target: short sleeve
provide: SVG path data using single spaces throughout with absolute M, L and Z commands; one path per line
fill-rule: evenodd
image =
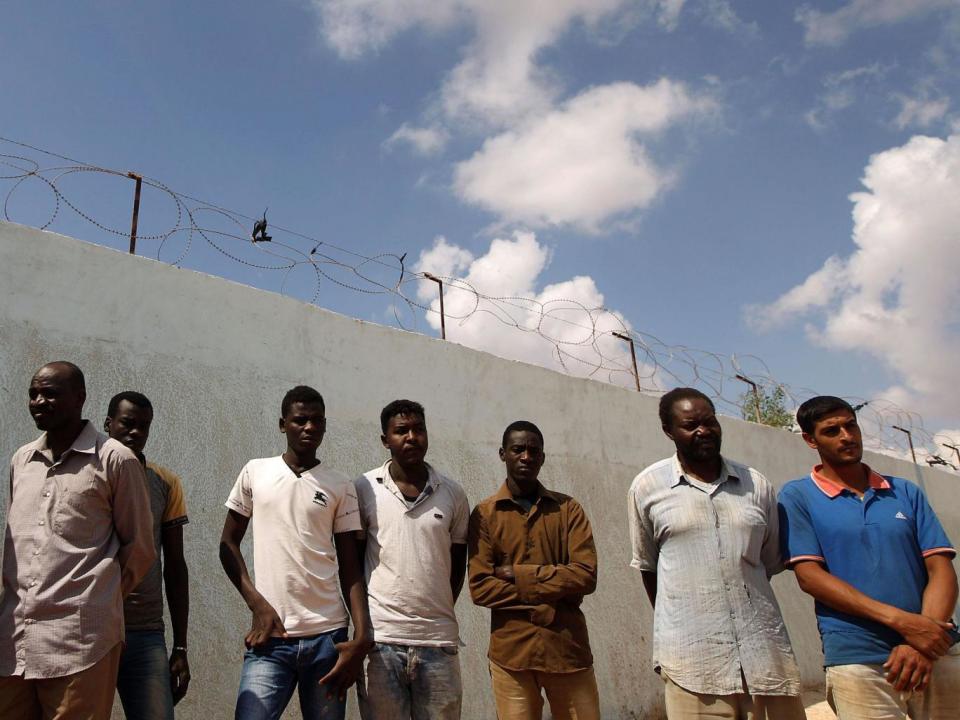
M 452 544 L 467 544 L 470 510 L 469 503 L 465 493 L 458 485 L 456 494 L 455 492 L 456 504 L 451 530 L 451 540 Z
M 754 481 L 760 490 L 760 500 L 766 523 L 766 530 L 761 551 L 761 559 L 767 572 L 768 578 L 784 570 L 784 559 L 781 547 L 777 495 L 773 485 L 761 474 L 754 470 L 753 475 Z
M 237 512 L 246 517 L 251 517 L 253 512 L 253 493 L 249 473 L 249 465 L 247 465 L 241 471 L 225 503 L 226 507 Z
M 357 531 L 362 529 L 356 488 L 353 482 L 347 481 L 343 487 L 343 491 L 337 506 L 333 530 L 334 534 Z
M 796 486 L 791 484 L 783 488 L 778 496 L 779 526 L 781 551 L 787 568 L 806 560 L 818 561 L 825 564 L 825 558 L 810 515 L 808 506 L 802 493 Z
M 653 529 L 649 520 L 640 505 L 638 477 L 631 486 L 628 495 L 628 517 L 631 545 L 631 567 L 646 572 L 656 572 L 658 566 L 659 548 L 655 541 Z
M 361 528 L 357 532 L 358 538 L 362 540 L 366 537 L 366 529 L 369 525 L 369 508 L 365 500 L 364 489 L 366 482 L 366 476 L 362 475 L 353 480 L 354 489 L 356 494 Z
M 921 489 L 914 486 L 915 492 L 913 500 L 916 521 L 917 539 L 924 558 L 937 554 L 946 554 L 951 557 L 955 556 L 956 552 L 945 532 L 935 513 L 931 507 L 925 494 Z
M 166 505 L 161 520 L 161 526 L 165 528 L 186 524 L 188 522 L 186 506 L 181 480 L 177 475 L 165 467 L 151 463 L 147 466 L 154 471 L 167 486 L 167 496 Z

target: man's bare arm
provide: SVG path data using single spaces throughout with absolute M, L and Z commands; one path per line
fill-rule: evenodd
M 340 585 L 347 601 L 354 627 L 354 639 L 337 644 L 338 658 L 333 668 L 318 682 L 330 686 L 331 691 L 328 696 L 335 694 L 341 701 L 345 700 L 348 689 L 355 683 L 362 673 L 363 660 L 373 644 L 373 634 L 369 614 L 366 589 L 363 579 L 363 561 L 358 552 L 358 545 L 355 531 L 334 534 L 339 572 Z
M 896 607 L 877 601 L 830 573 L 817 561 L 808 560 L 799 562 L 793 568 L 801 589 L 822 603 L 836 610 L 880 623 L 898 632 L 908 644 L 931 659 L 935 659 L 945 654 L 950 647 L 951 641 L 946 631 L 950 624 L 920 614 L 910 613 Z
M 467 551 L 467 545 L 464 543 L 456 543 L 451 545 L 451 567 L 450 580 L 454 603 L 458 599 L 463 587 L 466 575 Z
M 643 584 L 645 590 L 651 605 L 651 607 L 655 607 L 657 594 L 657 573 L 648 571 L 641 571 L 641 576 Z
M 233 510 L 228 510 L 221 537 L 219 552 L 221 563 L 229 579 L 238 590 L 252 612 L 252 627 L 245 637 L 246 647 L 257 647 L 266 643 L 271 636 L 278 635 L 282 637 L 288 636 L 276 611 L 256 589 L 249 575 L 246 564 L 240 549 L 240 545 L 248 527 L 249 518 Z
M 161 538 L 162 546 L 165 593 L 170 614 L 174 647 L 169 662 L 171 674 L 171 686 L 175 706 L 185 696 L 191 679 L 188 660 L 185 652 L 176 648 L 188 648 L 187 639 L 189 608 L 189 576 L 183 550 L 183 525 L 163 528 Z

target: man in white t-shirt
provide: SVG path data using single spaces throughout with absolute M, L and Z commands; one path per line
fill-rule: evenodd
M 371 617 L 376 643 L 366 662 L 365 677 L 357 686 L 363 720 L 456 720 L 460 717 L 462 688 L 458 652 L 459 637 L 454 605 L 465 580 L 469 510 L 467 497 L 460 485 L 436 472 L 424 459 L 429 444 L 423 408 L 418 402 L 396 399 L 381 412 L 382 442 L 391 457 L 382 465 L 355 480 L 365 540 L 364 563 Z
M 305 720 L 343 720 L 347 690 L 362 672 L 363 658 L 373 642 L 355 533 L 361 528 L 354 486 L 346 476 L 321 466 L 316 454 L 325 432 L 325 407 L 321 395 L 311 387 L 298 386 L 286 393 L 281 406 L 280 432 L 286 435 L 287 449 L 281 456 L 252 460 L 243 468 L 225 504 L 228 509 L 220 544 L 220 556 L 224 569 L 252 611 L 252 627 L 245 637 L 246 647 L 235 716 L 239 720 L 274 720 L 280 717 L 298 685 L 301 712 Z M 253 524 L 255 581 L 251 581 L 239 546 L 252 519 Z M 348 618 L 337 579 L 349 603 L 355 629 L 354 640 L 347 641 Z

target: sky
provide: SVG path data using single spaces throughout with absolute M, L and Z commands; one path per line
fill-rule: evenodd
M 917 439 L 960 441 L 960 201 L 960 2 L 956 0 L 525 0 L 211 0 L 201 3 L 37 2 L 5 2 L 0 34 L 0 135 L 101 167 L 141 173 L 176 191 L 246 216 L 240 220 L 184 201 L 207 236 L 150 238 L 178 225 L 177 204 L 151 184 L 143 192 L 139 253 L 304 299 L 353 317 L 438 335 L 437 286 L 414 273 L 430 272 L 445 279 L 448 339 L 504 356 L 632 387 L 627 345 L 609 333 L 630 331 L 639 343 L 641 386 L 651 391 L 693 381 L 732 405 L 747 386 L 730 378 L 737 370 L 771 388 L 781 382 L 797 400 L 818 392 L 871 401 L 877 443 L 903 449 L 902 435 L 885 427 L 896 422 L 918 429 Z M 79 172 L 55 181 L 61 196 L 108 230 L 89 222 L 61 201 L 49 229 L 125 249 L 133 183 L 121 175 Z M 56 204 L 49 185 L 30 176 L 6 200 L 8 219 L 37 226 L 47 223 Z M 267 206 L 270 225 L 299 232 L 272 234 L 323 266 L 302 262 L 287 273 L 271 250 L 241 239 Z M 35 159 L 50 181 L 66 162 L 0 141 L 0 152 Z M 405 302 L 394 293 L 402 255 Z M 0 193 L 7 194 L 16 181 L 0 179 Z

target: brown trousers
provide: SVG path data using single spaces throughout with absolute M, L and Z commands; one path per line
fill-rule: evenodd
M 4 720 L 110 720 L 122 647 L 122 643 L 118 643 L 102 658 L 90 667 L 73 674 L 57 678 L 27 680 L 20 676 L 0 677 L 0 717 Z
M 505 669 L 492 662 L 489 664 L 498 720 L 541 720 L 544 702 L 541 694 L 545 693 L 554 720 L 600 720 L 599 695 L 594 673 L 592 668 L 570 673 L 549 673 L 537 671 L 518 671 Z

